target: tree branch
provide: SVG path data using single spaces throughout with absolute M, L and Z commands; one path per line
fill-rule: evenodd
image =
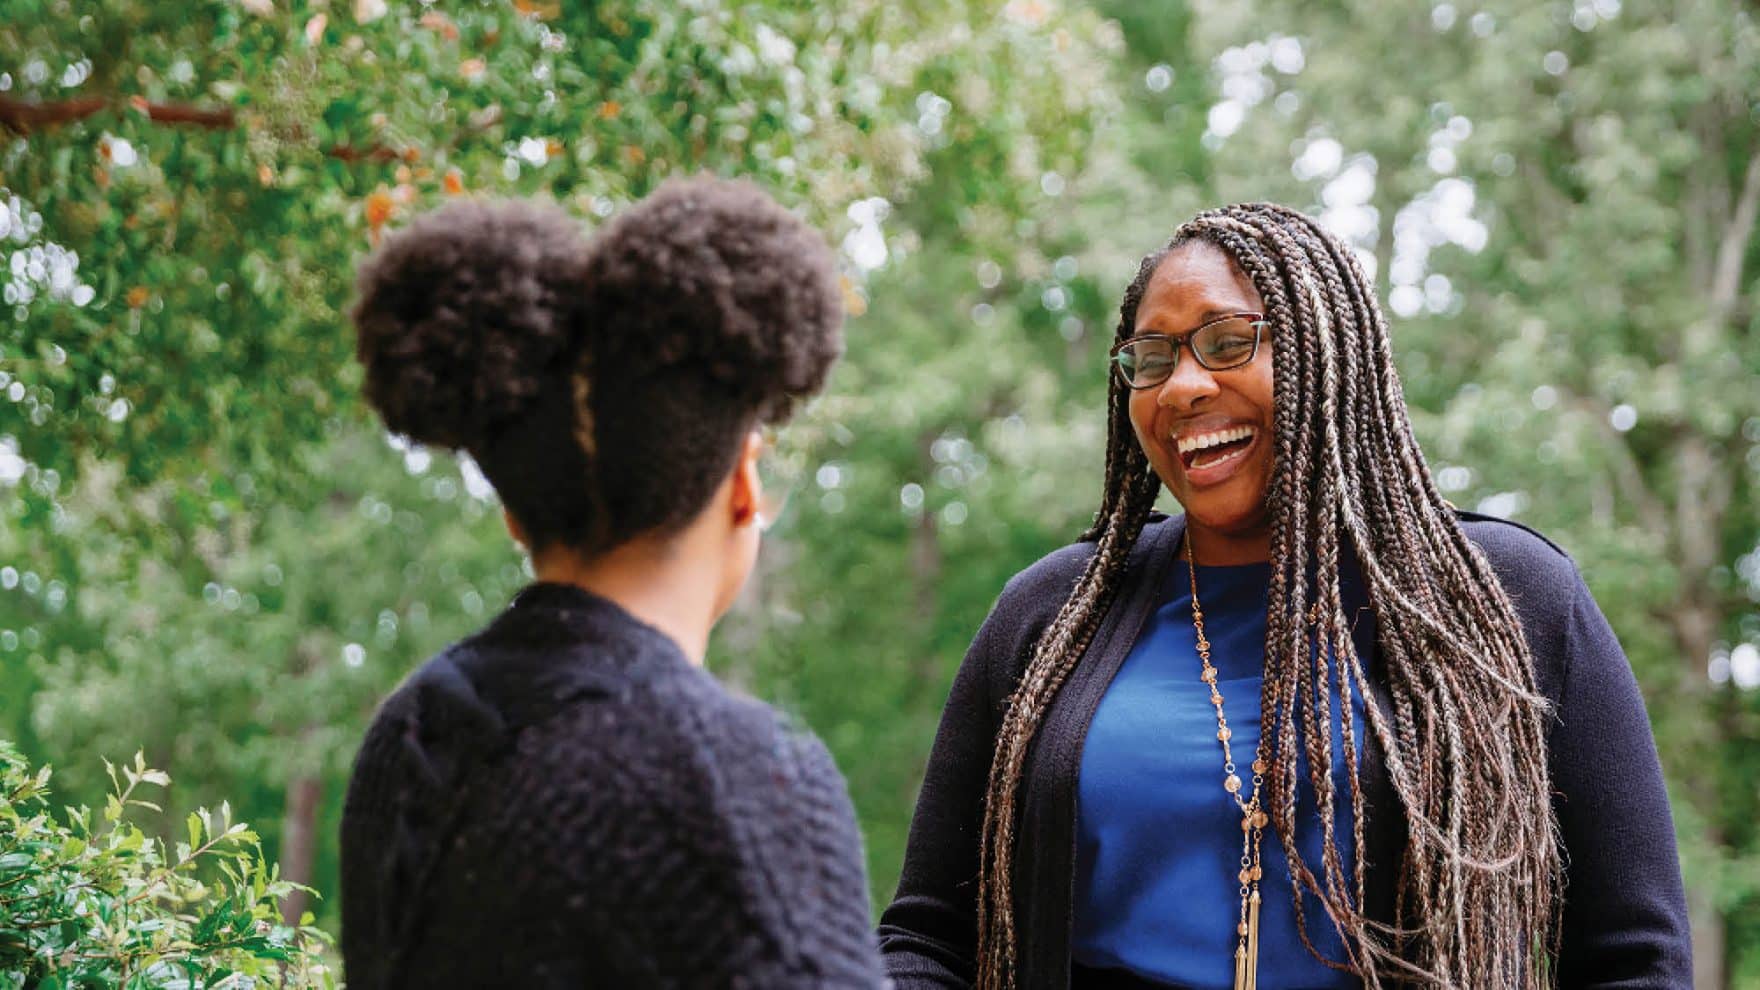
M 1711 298 L 1712 315 L 1715 322 L 1722 323 L 1733 310 L 1740 292 L 1741 275 L 1746 252 L 1760 212 L 1760 155 L 1755 155 L 1749 162 L 1741 194 L 1721 239 L 1714 270 Z
M 385 146 L 377 146 L 362 149 L 347 145 L 338 145 L 327 149 L 326 153 L 331 157 L 350 163 L 362 161 L 385 162 L 404 160 L 406 154 Z
M 52 127 L 85 119 L 113 106 L 111 101 L 98 97 L 59 101 L 28 101 L 0 95 L 0 124 L 16 133 L 27 133 L 34 127 Z M 235 114 L 230 108 L 207 108 L 182 104 L 155 103 L 134 95 L 127 100 L 127 105 L 143 114 L 153 122 L 172 124 L 189 124 L 210 129 L 224 129 L 235 125 Z
M 98 98 L 88 98 L 48 103 L 20 100 L 10 97 L 0 96 L 0 124 L 16 133 L 28 133 L 33 126 L 49 126 L 81 119 L 96 113 L 107 106 L 106 101 Z
M 234 111 L 229 108 L 212 109 L 187 105 L 153 103 L 137 96 L 129 99 L 130 106 L 143 113 L 152 121 L 163 123 L 186 123 L 210 129 L 224 129 L 232 127 L 235 122 Z
M 1609 420 L 1610 408 L 1593 397 L 1577 395 L 1573 403 L 1589 420 L 1605 441 L 1604 447 L 1611 457 L 1614 476 L 1620 494 L 1632 505 L 1646 529 L 1667 539 L 1671 536 L 1666 507 L 1644 480 L 1636 459 L 1622 434 L 1613 428 Z
M 1715 566 L 1722 541 L 1722 528 L 1733 487 L 1733 472 L 1719 471 L 1715 454 L 1701 438 L 1689 435 L 1677 443 L 1673 472 L 1676 483 L 1675 517 L 1680 560 L 1689 586 L 1708 585 L 1710 571 Z
M 17 134 L 28 134 L 35 128 L 53 127 L 78 121 L 117 107 L 112 101 L 96 97 L 51 102 L 27 101 L 0 95 L 0 126 Z M 126 105 L 155 123 L 194 126 L 211 130 L 229 129 L 237 125 L 237 116 L 230 107 L 210 108 L 184 104 L 153 103 L 137 95 L 127 98 Z M 362 147 L 341 144 L 324 149 L 326 155 L 348 163 L 366 161 L 384 163 L 408 160 L 408 151 L 381 145 Z M 484 127 L 499 120 L 499 112 L 485 116 Z

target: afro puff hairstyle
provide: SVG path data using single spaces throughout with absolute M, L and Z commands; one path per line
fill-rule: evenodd
M 750 183 L 703 178 L 671 181 L 615 218 L 592 240 L 560 209 L 523 202 L 463 202 L 424 215 L 390 239 L 361 266 L 354 317 L 367 397 L 389 429 L 421 443 L 465 450 L 476 460 L 536 550 L 562 543 L 590 556 L 644 533 L 669 531 L 695 518 L 732 467 L 747 430 L 788 418 L 799 401 L 819 390 L 841 349 L 841 298 L 830 251 L 820 236 Z

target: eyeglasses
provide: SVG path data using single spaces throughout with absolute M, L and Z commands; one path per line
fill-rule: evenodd
M 1254 361 L 1267 322 L 1261 313 L 1244 312 L 1220 316 L 1183 335 L 1177 336 L 1156 333 L 1138 334 L 1114 345 L 1110 353 L 1113 368 L 1129 388 L 1142 389 L 1157 386 L 1168 380 L 1176 369 L 1180 345 L 1186 346 L 1202 367 L 1214 371 L 1236 368 Z

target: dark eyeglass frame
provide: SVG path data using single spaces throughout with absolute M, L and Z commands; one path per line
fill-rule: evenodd
M 1188 350 L 1201 367 L 1213 371 L 1229 370 L 1247 365 L 1256 359 L 1268 322 L 1261 312 L 1237 312 L 1219 315 L 1182 334 L 1142 333 L 1133 335 L 1114 344 L 1109 353 L 1109 362 L 1114 372 L 1127 387 L 1136 390 L 1151 388 L 1164 384 L 1177 369 L 1182 345 Z M 1233 320 L 1246 320 L 1254 329 L 1252 348 L 1244 359 L 1223 364 L 1212 364 L 1190 343 L 1193 337 L 1212 326 Z M 1132 382 L 1119 362 L 1120 352 L 1129 345 L 1152 340 L 1167 341 L 1172 349 L 1172 357 L 1165 376 L 1156 381 L 1139 383 Z

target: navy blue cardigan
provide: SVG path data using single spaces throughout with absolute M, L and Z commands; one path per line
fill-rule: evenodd
M 1463 530 L 1487 557 L 1514 603 L 1535 662 L 1538 686 L 1556 708 L 1548 733 L 1549 764 L 1568 867 L 1558 984 L 1569 987 L 1691 987 L 1690 933 L 1672 823 L 1654 740 L 1629 662 L 1573 564 L 1563 551 L 1522 526 L 1461 512 Z M 981 823 L 996 731 L 1033 646 L 1072 588 L 1094 546 L 1083 542 L 1056 551 L 1012 579 L 980 630 L 954 680 L 920 792 L 898 890 L 879 927 L 886 968 L 900 990 L 971 987 L 973 980 Z M 1131 556 L 1124 586 L 1085 656 L 1057 696 L 1029 752 L 1022 793 L 1015 876 L 1018 986 L 1035 990 L 1070 986 L 1077 771 L 1089 720 L 1156 603 L 1167 567 L 1175 560 L 1185 520 L 1157 516 L 1146 528 Z M 1363 756 L 1361 777 L 1367 800 L 1368 915 L 1390 921 L 1404 826 L 1372 734 Z

